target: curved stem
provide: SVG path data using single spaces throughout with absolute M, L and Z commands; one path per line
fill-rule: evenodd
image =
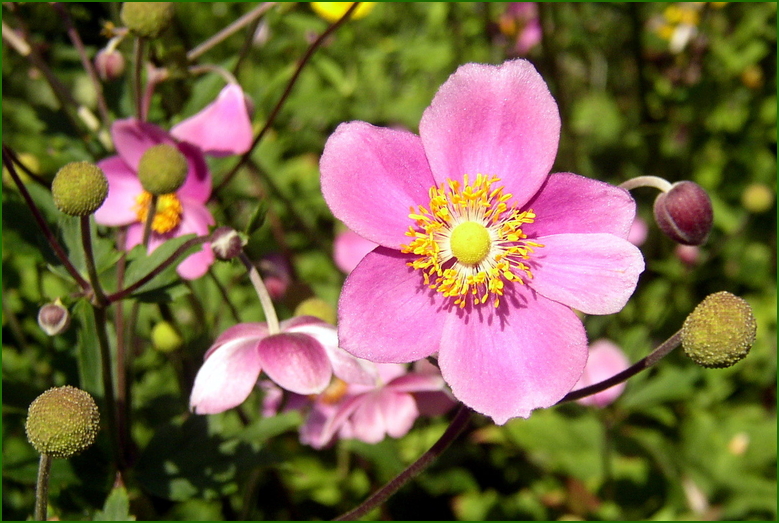
M 570 392 L 559 401 L 555 405 L 572 401 L 600 392 L 624 381 L 655 364 L 679 346 L 681 342 L 681 330 L 679 330 L 647 356 L 627 369 L 601 382 Z
M 227 185 L 240 168 L 247 162 L 255 148 L 267 132 L 274 121 L 291 92 L 301 72 L 313 54 L 321 45 L 327 37 L 331 34 L 347 20 L 358 6 L 360 2 L 354 2 L 352 6 L 347 10 L 343 16 L 324 31 L 309 47 L 304 54 L 278 102 L 271 112 L 265 124 L 253 141 L 248 151 L 242 155 L 237 164 L 229 171 L 215 188 L 213 192 L 217 192 Z
M 132 79 L 133 93 L 134 97 L 136 118 L 141 121 L 145 121 L 145 117 L 143 109 L 142 94 L 142 70 L 144 43 L 143 39 L 137 36 L 134 43 L 133 62 L 134 67 Z
M 620 184 L 619 187 L 629 190 L 641 187 L 653 187 L 663 192 L 667 192 L 671 189 L 672 184 L 666 180 L 660 177 L 647 175 L 648 176 L 639 176 L 626 181 Z
M 239 256 L 240 260 L 248 270 L 250 279 L 256 291 L 268 325 L 268 331 L 269 335 L 280 333 L 280 327 L 278 318 L 270 296 L 261 278 L 257 269 L 243 251 Z
M 51 456 L 45 454 L 41 454 L 39 464 L 35 495 L 35 502 L 34 519 L 37 521 L 47 521 L 47 516 L 48 494 L 49 478 L 52 460 Z
M 106 306 L 108 302 L 100 284 L 99 277 L 97 273 L 92 246 L 91 237 L 91 226 L 90 215 L 80 217 L 80 225 L 82 241 L 85 254 L 85 262 L 90 281 L 93 289 L 95 303 L 99 306 Z
M 277 2 L 265 2 L 238 18 L 232 23 L 188 52 L 186 56 L 190 62 L 195 60 L 203 54 L 226 39 L 227 38 L 260 17 L 277 4 Z
M 404 471 L 373 494 L 364 502 L 354 509 L 334 519 L 336 521 L 356 520 L 384 502 L 410 480 L 430 465 L 451 444 L 467 425 L 471 415 L 472 411 L 461 403 L 450 425 L 439 439 L 431 448 Z

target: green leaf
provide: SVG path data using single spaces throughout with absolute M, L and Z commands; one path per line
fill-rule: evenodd
M 78 361 L 80 387 L 98 398 L 102 398 L 104 394 L 102 380 L 101 356 L 96 331 L 95 318 L 90 304 L 85 300 L 81 300 L 73 306 L 73 316 L 78 319 L 81 325 L 77 335 Z
M 139 245 L 132 249 L 128 256 L 128 266 L 125 279 L 125 287 L 129 287 L 146 276 L 159 267 L 161 263 L 167 259 L 182 245 L 197 235 L 190 234 L 170 239 L 147 256 L 143 247 Z M 132 296 L 147 301 L 156 301 L 155 298 L 159 298 L 159 294 L 149 294 L 153 291 L 168 290 L 180 283 L 180 278 L 176 272 L 177 264 L 188 255 L 196 251 L 201 246 L 192 246 L 173 263 L 134 292 Z
M 96 511 L 93 517 L 93 521 L 135 521 L 136 517 L 129 514 L 129 500 L 127 492 L 124 487 L 118 487 L 113 489 L 106 500 L 103 509 Z

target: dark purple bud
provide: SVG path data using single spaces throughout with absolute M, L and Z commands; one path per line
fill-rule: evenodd
M 229 227 L 219 227 L 212 233 L 211 240 L 211 247 L 216 258 L 222 260 L 228 260 L 236 257 L 241 253 L 246 242 L 235 230 Z
M 695 182 L 683 181 L 674 184 L 669 191 L 661 194 L 656 199 L 654 205 L 654 215 L 657 224 L 664 233 L 678 243 L 685 245 L 700 245 L 704 244 L 712 228 L 713 218 L 713 212 L 711 200 L 705 190 Z

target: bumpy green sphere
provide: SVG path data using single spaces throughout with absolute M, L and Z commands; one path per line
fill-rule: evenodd
M 73 216 L 84 216 L 92 214 L 102 205 L 108 194 L 109 185 L 106 176 L 98 166 L 89 162 L 72 162 L 62 167 L 57 173 L 52 183 L 51 190 L 56 207 L 64 213 Z
M 167 144 L 158 144 L 146 150 L 139 161 L 138 170 L 139 181 L 145 190 L 152 194 L 161 195 L 173 193 L 179 189 L 185 182 L 188 170 L 188 166 L 186 158 L 175 146 Z
M 706 297 L 687 318 L 682 329 L 682 345 L 687 355 L 701 366 L 709 368 L 723 368 L 732 366 L 746 356 L 755 340 L 757 326 L 751 307 L 745 300 L 727 292 L 719 292 Z
M 123 2 L 120 16 L 122 23 L 137 35 L 146 38 L 156 38 L 169 26 L 174 14 L 174 7 L 172 2 Z
M 29 408 L 25 427 L 28 440 L 38 452 L 56 458 L 68 458 L 81 452 L 93 444 L 99 429 L 99 413 L 96 403 L 87 392 L 71 386 L 50 388 L 35 399 Z

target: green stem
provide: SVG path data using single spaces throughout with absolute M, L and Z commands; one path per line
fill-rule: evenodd
M 48 494 L 49 479 L 52 460 L 51 456 L 45 454 L 41 454 L 39 464 L 36 487 L 34 517 L 35 521 L 47 521 L 47 516 Z
M 121 448 L 121 441 L 117 419 L 117 412 L 118 408 L 116 403 L 113 382 L 110 347 L 106 330 L 107 322 L 106 308 L 94 306 L 92 308 L 101 359 L 101 370 L 106 408 L 105 410 L 108 429 L 114 453 L 115 461 L 121 470 L 124 470 L 124 460 Z
M 141 121 L 145 120 L 143 112 L 142 93 L 142 71 L 144 44 L 143 38 L 137 37 L 135 39 L 133 57 L 133 64 L 134 66 L 132 80 L 133 93 L 135 104 L 135 111 L 137 119 Z
M 149 241 L 152 233 L 152 226 L 156 213 L 159 196 L 155 194 L 151 194 L 151 200 L 149 205 L 143 232 L 142 240 L 142 244 L 144 248 L 148 248 Z
M 257 269 L 243 251 L 239 256 L 240 260 L 248 270 L 250 279 L 256 291 L 268 325 L 268 334 L 272 335 L 280 332 L 280 327 L 278 318 L 270 296 L 261 278 Z
M 667 192 L 671 189 L 672 184 L 666 180 L 656 176 L 646 175 L 644 176 L 639 176 L 628 180 L 620 184 L 619 187 L 628 190 L 632 190 L 641 187 L 653 187 L 663 192 Z
M 102 307 L 108 305 L 108 301 L 101 287 L 94 259 L 91 238 L 91 215 L 80 216 L 80 226 L 83 246 L 85 254 L 85 260 L 87 271 L 94 294 L 94 301 L 97 306 Z

